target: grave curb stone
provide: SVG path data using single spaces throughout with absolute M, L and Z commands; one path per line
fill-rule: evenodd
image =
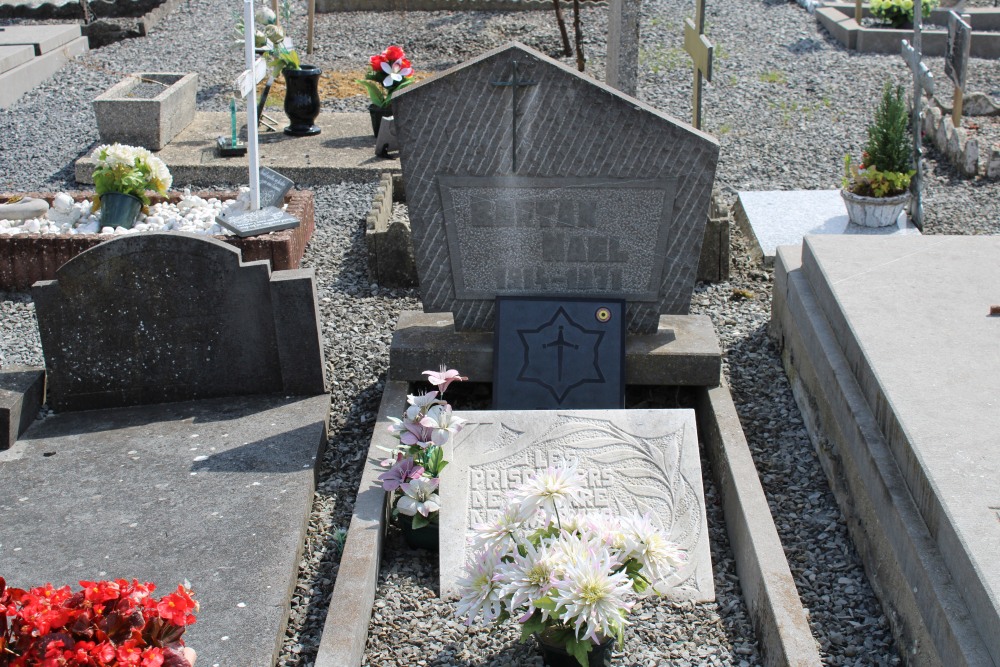
M 60 235 L 21 234 L 14 236 L 0 235 L 0 290 L 21 292 L 29 289 L 35 281 L 53 279 L 58 268 L 81 252 L 116 237 L 96 234 Z M 315 229 L 314 196 L 311 190 L 292 190 L 286 198 L 286 210 L 300 219 L 300 225 L 296 228 L 254 237 L 220 236 L 209 237 L 239 248 L 245 261 L 269 260 L 274 271 L 298 268 L 306 247 Z M 236 192 L 203 191 L 194 193 L 203 198 L 235 198 Z M 173 191 L 166 196 L 154 195 L 150 197 L 152 203 L 166 201 L 177 202 L 183 196 L 181 192 Z M 93 192 L 70 192 L 76 202 L 93 198 Z M 44 199 L 51 204 L 55 193 L 25 193 L 30 196 Z M 13 193 L 0 194 L 0 201 L 6 201 Z
M 45 373 L 42 367 L 15 365 L 8 365 L 0 369 L 0 451 L 9 449 L 33 422 L 44 401 L 45 391 Z
M 86 37 L 80 36 L 70 42 L 44 54 L 37 56 L 26 62 L 0 74 L 0 109 L 8 109 L 14 105 L 21 96 L 35 88 L 39 84 L 48 79 L 72 59 L 88 52 L 88 42 Z
M 718 428 L 706 427 L 703 431 L 713 472 L 720 485 L 727 525 L 740 576 L 748 576 L 748 585 L 740 587 L 761 645 L 763 663 L 768 667 L 817 667 L 822 664 L 809 627 L 806 614 L 792 582 L 787 559 L 777 539 L 777 532 L 727 386 L 721 385 L 714 389 L 704 389 L 698 403 L 718 419 Z M 387 432 L 388 416 L 397 416 L 404 407 L 410 383 L 391 379 L 386 382 L 341 561 L 314 667 L 361 667 L 376 591 L 388 515 L 385 494 L 376 478 L 384 471 L 377 463 L 384 455 L 383 447 L 392 447 L 397 441 Z M 710 418 L 699 413 L 699 422 Z
M 721 368 L 721 351 L 711 320 L 706 315 L 662 315 L 657 334 L 628 335 L 626 339 L 626 385 L 659 385 L 714 386 L 718 385 Z M 446 363 L 476 382 L 491 382 L 493 378 L 493 334 L 489 332 L 455 332 L 451 313 L 425 313 L 418 311 L 402 311 L 393 334 L 389 356 L 389 375 L 391 380 L 416 381 L 423 379 L 422 371 Z
M 776 256 L 770 335 L 776 342 L 797 403 L 832 490 L 847 521 L 847 527 L 882 606 L 893 611 L 887 615 L 895 640 L 907 650 L 908 659 L 918 665 L 987 665 L 993 663 L 984 642 L 974 624 L 967 605 L 924 522 L 897 463 L 821 305 L 802 268 L 802 246 L 780 246 Z
M 194 119 L 198 86 L 198 73 L 142 72 L 129 76 L 94 99 L 92 105 L 102 143 L 119 143 L 139 146 L 158 152 Z M 129 92 L 141 83 L 141 78 L 169 81 L 169 85 L 154 97 L 137 99 L 129 97 Z

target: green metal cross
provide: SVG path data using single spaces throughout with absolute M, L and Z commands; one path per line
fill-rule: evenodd
M 685 18 L 684 37 L 684 48 L 691 57 L 694 64 L 693 100 L 693 126 L 701 130 L 702 76 L 711 83 L 713 54 L 714 46 L 704 35 L 704 21 L 705 9 L 704 0 L 696 0 L 695 15 L 695 21 Z

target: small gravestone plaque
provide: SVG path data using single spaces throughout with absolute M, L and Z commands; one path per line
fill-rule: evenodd
M 588 476 L 583 511 L 609 512 L 618 516 L 646 512 L 669 539 L 688 552 L 688 562 L 669 581 L 674 599 L 713 601 L 715 596 L 694 411 L 690 410 L 562 410 L 558 411 L 475 411 L 459 413 L 469 422 L 445 451 L 449 464 L 444 470 L 440 487 L 442 506 L 440 529 L 440 567 L 442 596 L 458 594 L 457 582 L 472 554 L 469 542 L 474 526 L 495 520 L 505 506 L 506 492 L 519 486 L 530 474 L 564 462 L 573 462 Z
M 260 203 L 262 207 L 269 207 L 282 208 L 285 196 L 295 184 L 292 180 L 269 168 L 261 166 L 259 175 L 260 193 Z
M 494 339 L 494 408 L 504 410 L 622 408 L 624 399 L 625 303 L 620 300 L 497 298 L 497 322 Z
M 215 218 L 217 222 L 241 237 L 253 236 L 296 227 L 300 222 L 298 218 L 273 205 L 254 211 L 238 211 L 234 213 L 227 209 Z

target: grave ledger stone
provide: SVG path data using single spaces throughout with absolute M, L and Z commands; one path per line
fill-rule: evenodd
M 59 411 L 154 403 L 220 396 L 271 393 L 310 395 L 324 393 L 324 369 L 315 291 L 311 270 L 270 271 L 268 261 L 241 262 L 239 250 L 214 239 L 179 233 L 130 235 L 98 245 L 63 265 L 56 273 L 56 280 L 37 282 L 32 289 L 46 364 L 50 403 Z
M 719 149 L 714 139 L 519 43 L 499 48 L 407 89 L 393 99 L 421 295 L 425 312 L 454 312 L 457 331 L 493 329 L 496 296 L 582 296 L 627 300 L 627 326 L 632 332 L 655 333 L 660 313 L 686 314 L 695 280 Z
M 618 515 L 649 513 L 654 523 L 688 553 L 688 562 L 668 581 L 673 599 L 715 600 L 694 410 L 587 411 L 473 411 L 460 413 L 469 423 L 453 440 L 441 484 L 442 505 L 452 511 L 441 512 L 441 545 L 455 545 L 440 551 L 441 592 L 444 597 L 458 592 L 457 580 L 472 553 L 467 544 L 473 526 L 494 520 L 504 508 L 507 491 L 516 487 L 532 473 L 565 462 L 575 462 L 587 478 L 584 511 L 609 512 Z

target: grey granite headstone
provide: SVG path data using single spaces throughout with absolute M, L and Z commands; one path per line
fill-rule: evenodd
M 618 300 L 498 298 L 497 303 L 497 325 L 494 340 L 493 409 L 510 410 L 622 408 L 624 404 L 625 374 L 625 345 L 624 302 Z
M 695 280 L 719 148 L 714 138 L 516 42 L 492 51 L 401 92 L 392 101 L 424 312 L 453 311 L 457 330 L 492 330 L 495 296 L 581 296 L 626 299 L 629 331 L 654 333 L 661 313 L 686 314 Z
M 248 394 L 277 393 L 307 395 L 324 393 L 324 368 L 312 270 L 270 271 L 268 261 L 241 263 L 239 250 L 216 240 L 188 234 L 166 233 L 126 236 L 100 244 L 60 267 L 54 281 L 37 282 L 32 290 L 47 369 L 49 402 L 58 410 L 76 410 Z
M 587 476 L 587 508 L 623 515 L 636 511 L 650 513 L 654 522 L 688 553 L 689 562 L 670 579 L 672 598 L 711 602 L 715 596 L 694 411 L 688 410 L 579 411 L 472 411 L 459 413 L 469 422 L 453 440 L 445 456 L 450 462 L 443 473 L 440 493 L 445 511 L 441 512 L 440 537 L 441 596 L 457 594 L 457 581 L 473 551 L 468 546 L 473 526 L 496 518 L 505 506 L 506 492 L 516 487 L 531 473 L 573 459 Z
M 607 53 L 606 66 L 606 84 L 629 95 L 635 95 L 638 77 L 638 70 L 640 35 L 639 21 L 641 10 L 641 0 L 610 0 L 608 11 Z

